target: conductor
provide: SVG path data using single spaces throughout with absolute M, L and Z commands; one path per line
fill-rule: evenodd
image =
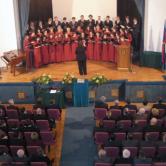
M 87 71 L 86 60 L 86 52 L 85 41 L 84 43 L 81 41 L 79 41 L 78 46 L 76 49 L 76 59 L 78 64 L 79 72 L 80 75 L 87 75 Z

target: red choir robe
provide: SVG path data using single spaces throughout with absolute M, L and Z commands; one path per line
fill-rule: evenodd
M 101 59 L 104 61 L 109 61 L 108 47 L 108 43 L 107 39 L 103 39 L 102 44 L 102 50 Z
M 64 55 L 63 44 L 63 35 L 61 34 L 57 34 L 57 43 L 56 52 L 56 56 L 57 62 L 60 62 L 65 61 Z
M 78 36 L 73 36 L 72 38 L 71 51 L 71 58 L 72 60 L 76 60 L 76 56 L 75 52 L 77 47 L 78 47 Z
M 91 60 L 94 59 L 94 38 L 92 37 L 88 37 L 87 51 L 87 58 Z
M 29 44 L 30 46 L 30 40 L 28 38 L 24 38 L 23 44 L 24 52 L 25 50 L 26 60 L 26 68 L 28 69 L 33 67 L 31 63 L 29 55 L 30 51 Z
M 97 60 L 101 60 L 101 54 L 102 48 L 101 37 L 95 37 L 94 51 L 94 58 L 92 59 Z
M 71 40 L 69 36 L 66 38 L 64 38 L 64 60 L 67 61 L 71 61 L 72 60 L 71 51 Z
M 35 68 L 39 68 L 42 64 L 41 51 L 41 45 L 37 42 L 35 42 L 34 45 L 34 66 Z
M 49 47 L 47 43 L 43 43 L 42 47 L 41 48 L 42 56 L 42 60 L 44 65 L 49 64 L 50 60 L 49 59 Z
M 117 62 L 115 60 L 115 48 L 113 42 L 114 39 L 110 39 L 110 41 L 108 45 L 108 49 L 109 61 L 113 62 L 113 63 Z
M 53 37 L 49 39 L 49 62 L 51 63 L 55 63 L 56 61 L 56 55 L 55 44 L 55 40 L 54 35 Z

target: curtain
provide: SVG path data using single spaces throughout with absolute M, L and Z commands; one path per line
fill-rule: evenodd
M 21 41 L 23 41 L 24 36 L 26 32 L 29 18 L 29 12 L 30 4 L 30 0 L 18 0 L 18 6 L 20 19 L 20 23 L 21 37 Z
M 144 47 L 144 23 L 145 17 L 144 19 L 145 15 L 145 0 L 134 0 L 138 11 L 141 18 L 141 31 L 140 46 L 140 56 L 143 55 Z

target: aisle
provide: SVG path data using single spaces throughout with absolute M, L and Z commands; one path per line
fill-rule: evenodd
M 76 108 L 71 108 L 67 109 L 65 124 L 64 135 L 63 145 L 62 149 L 62 153 L 61 166 L 92 166 L 93 164 L 96 148 L 95 144 L 94 143 L 92 135 L 93 131 L 94 123 L 92 107 Z

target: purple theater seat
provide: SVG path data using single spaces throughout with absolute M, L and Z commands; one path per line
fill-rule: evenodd
M 7 122 L 8 126 L 12 128 L 13 127 L 19 127 L 20 123 L 18 119 L 8 119 Z
M 111 113 L 111 118 L 115 118 L 115 119 L 121 116 L 121 110 L 117 109 L 110 109 Z
M 6 115 L 8 118 L 9 119 L 19 119 L 18 111 L 17 110 L 9 109 L 11 110 L 6 110 Z
M 129 108 L 128 113 L 133 117 L 134 117 L 136 113 L 136 110 L 130 110 Z
M 126 139 L 126 133 L 122 133 L 121 132 L 117 133 L 114 133 L 116 140 L 121 140 L 121 141 Z
M 135 120 L 137 121 L 137 125 L 143 128 L 147 125 L 147 120 Z
M 42 143 L 47 146 L 48 144 L 48 146 L 51 145 L 55 144 L 55 139 L 54 134 L 50 131 L 42 131 L 44 132 L 40 132 Z
M 153 163 L 153 166 L 166 166 L 166 162 L 155 162 L 157 163 Z
M 12 162 L 11 165 L 14 166 L 23 166 L 28 165 L 26 163 L 22 162 Z
M 47 163 L 43 162 L 31 162 L 30 165 L 33 166 L 47 166 Z
M 135 164 L 135 166 L 152 166 L 152 164 Z
M 47 111 L 49 119 L 50 118 L 56 120 L 61 120 L 61 114 L 59 109 L 48 109 Z
M 141 149 L 144 153 L 144 154 L 147 158 L 151 158 L 155 157 L 156 149 L 155 147 L 141 147 Z
M 48 120 L 36 120 L 36 125 L 39 127 L 40 131 L 50 131 L 50 128 Z
M 113 128 L 115 127 L 115 120 L 103 120 L 103 123 L 104 127 Z
M 112 166 L 112 164 L 108 163 L 101 162 L 97 162 L 96 161 L 95 166 Z
M 107 157 L 108 156 L 112 158 L 117 158 L 119 155 L 119 147 L 105 147 L 104 149 L 105 149 L 107 153 Z
M 41 147 L 39 146 L 27 146 L 27 151 L 29 156 L 30 155 L 37 154 L 39 149 L 41 149 Z
M 166 154 L 166 146 L 160 146 L 158 149 L 158 154 L 159 156 L 163 154 Z
M 10 150 L 12 155 L 15 156 L 17 155 L 17 151 L 20 149 L 23 149 L 24 151 L 24 146 L 10 146 Z
M 115 166 L 132 166 L 132 164 L 115 164 Z
M 159 138 L 160 133 L 158 132 L 147 132 L 146 131 L 145 136 L 150 135 L 148 136 L 154 140 L 152 141 L 157 141 Z
M 124 129 L 129 129 L 130 128 L 132 123 L 131 120 L 121 120 L 117 122 L 117 125 L 123 126 Z
M 0 145 L 0 148 L 2 152 L 8 153 L 9 151 L 8 147 L 5 145 Z
M 143 133 L 141 132 L 132 132 L 133 138 L 135 140 L 142 140 L 143 138 Z
M 102 144 L 108 141 L 109 137 L 109 133 L 105 132 L 95 132 L 95 143 L 98 144 Z
M 106 116 L 107 109 L 101 108 L 95 108 L 94 113 L 94 118 L 97 120 L 103 120 Z

